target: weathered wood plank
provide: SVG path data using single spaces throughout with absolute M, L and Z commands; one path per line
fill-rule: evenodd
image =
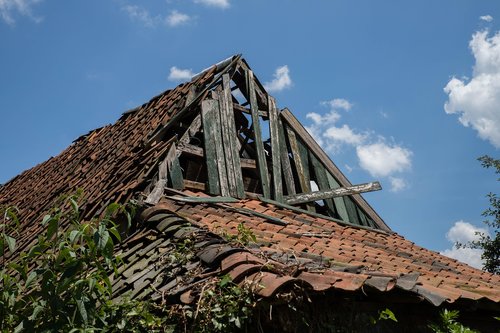
M 224 155 L 218 148 L 222 147 L 222 141 L 220 129 L 219 101 L 212 99 L 214 100 L 206 100 L 202 101 L 202 117 L 204 138 L 205 158 L 207 166 L 208 186 L 208 191 L 210 194 L 228 196 L 229 194 L 229 190 L 227 182 L 225 160 Z
M 190 144 L 186 144 L 184 145 L 179 145 L 177 148 L 178 151 L 194 156 L 202 157 L 206 157 L 205 156 L 203 149 L 200 147 L 195 146 Z M 256 161 L 252 159 L 250 159 L 240 158 L 241 163 L 241 167 L 245 169 L 256 169 Z
M 179 144 L 187 144 L 190 142 L 190 138 L 193 136 L 200 130 L 201 126 L 201 116 L 199 113 L 193 120 L 189 127 L 184 133 L 179 140 Z
M 256 150 L 257 156 L 257 163 L 259 174 L 259 176 L 262 188 L 263 196 L 270 199 L 270 190 L 269 177 L 267 165 L 266 156 L 262 139 L 261 132 L 259 113 L 256 96 L 254 78 L 252 70 L 246 70 L 247 85 L 249 90 L 252 123 Z
M 336 197 L 338 198 L 333 198 L 337 214 L 339 215 L 339 218 L 346 222 L 349 222 L 349 219 L 346 207 L 344 200 L 344 198 L 340 197 Z M 329 188 L 333 189 L 341 187 L 338 183 L 334 178 L 329 172 L 326 172 L 327 177 L 329 185 Z
M 369 183 L 361 184 L 348 187 L 342 187 L 334 189 L 324 190 L 317 191 L 309 193 L 303 193 L 291 195 L 285 197 L 285 202 L 288 204 L 297 204 L 338 197 L 361 193 L 374 191 L 381 190 L 380 182 L 371 182 Z
M 184 187 L 182 170 L 177 156 L 177 150 L 174 142 L 171 147 L 167 154 L 166 158 L 168 170 L 168 179 L 171 186 L 175 189 L 183 189 Z
M 318 186 L 319 190 L 326 190 L 331 189 L 327 178 L 326 171 L 323 166 L 311 152 L 309 152 L 309 158 L 310 158 L 314 173 L 316 177 L 316 182 Z M 333 214 L 337 214 L 333 200 L 334 199 L 328 198 L 324 200 L 327 207 Z
M 220 93 L 219 104 L 220 104 L 221 122 L 221 132 L 222 132 L 224 152 L 226 157 L 226 166 L 230 192 L 231 196 L 239 198 L 243 198 L 244 196 L 243 177 L 242 179 L 241 165 L 237 140 L 237 133 L 236 129 L 231 91 L 229 74 L 223 74 L 223 89 Z
M 307 131 L 289 110 L 285 108 L 281 113 L 281 115 L 286 123 L 290 126 L 305 143 L 318 159 L 326 168 L 338 181 L 343 187 L 352 185 L 346 177 L 331 160 Z M 386 230 L 391 230 L 382 219 L 364 199 L 364 198 L 357 194 L 352 196 L 355 203 L 359 205 L 362 210 L 367 213 L 370 218 L 376 222 L 378 226 Z
M 291 195 L 296 193 L 295 184 L 293 174 L 291 167 L 290 159 L 288 150 L 282 121 L 280 115 L 278 118 L 278 133 L 280 137 L 280 149 L 282 169 L 285 182 L 286 190 L 287 190 L 287 194 Z
M 361 223 L 359 217 L 357 213 L 357 208 L 351 196 L 344 196 L 343 198 L 344 200 L 348 216 L 349 222 L 356 224 L 361 225 Z
M 300 187 L 300 192 L 305 193 L 311 192 L 311 188 L 309 175 L 307 155 L 303 151 L 303 146 L 299 143 L 294 132 L 291 128 L 287 127 L 286 128 L 294 162 Z M 315 208 L 313 204 L 307 204 L 307 210 L 314 212 Z M 304 157 L 306 160 L 304 161 Z
M 278 128 L 278 112 L 276 107 L 276 103 L 274 98 L 268 95 L 269 115 L 269 126 L 271 141 L 272 163 L 273 171 L 272 173 L 273 179 L 274 199 L 281 202 L 283 199 L 283 190 L 281 169 L 281 156 L 280 152 L 281 148 L 280 138 Z

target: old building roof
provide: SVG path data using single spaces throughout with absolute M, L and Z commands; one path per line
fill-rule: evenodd
M 141 219 L 118 249 L 125 263 L 112 283 L 116 294 L 130 293 L 134 297 L 170 298 L 176 302 L 193 303 L 196 287 L 210 276 L 228 274 L 236 281 L 249 280 L 257 282 L 255 292 L 264 297 L 271 297 L 281 290 L 297 285 L 313 292 L 337 291 L 377 299 L 397 299 L 402 302 L 425 302 L 437 306 L 450 303 L 477 308 L 500 309 L 500 277 L 474 268 L 414 244 L 391 230 L 359 193 L 381 188 L 376 181 L 353 186 L 305 130 L 288 109 L 278 110 L 273 99 L 254 76 L 247 63 L 239 56 L 234 56 L 201 72 L 190 81 L 159 95 L 137 108 L 126 112 L 116 123 L 92 131 L 76 140 L 62 153 L 19 175 L 0 188 L 0 206 L 17 205 L 22 220 L 18 252 L 30 247 L 42 227 L 38 222 L 62 194 L 83 190 L 83 218 L 88 219 L 102 213 L 107 204 L 135 199 L 143 208 Z M 177 242 L 183 239 L 193 240 L 195 252 L 186 261 L 173 260 L 169 255 Z M 235 243 L 229 235 L 238 235 L 240 224 L 255 234 L 257 243 L 249 245 Z M 263 137 L 262 126 L 269 126 L 269 138 Z M 320 190 L 311 191 L 311 183 L 315 183 Z

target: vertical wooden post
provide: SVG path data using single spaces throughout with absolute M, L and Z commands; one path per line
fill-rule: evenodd
M 262 139 L 258 106 L 257 101 L 255 89 L 254 85 L 255 85 L 253 73 L 251 70 L 246 70 L 247 85 L 249 92 L 250 100 L 251 116 L 252 120 L 256 151 L 257 155 L 257 165 L 261 182 L 263 195 L 266 198 L 270 198 L 270 190 L 269 177 L 266 158 L 265 152 Z
M 281 163 L 281 156 L 280 152 L 281 148 L 280 137 L 278 127 L 278 111 L 276 107 L 276 103 L 274 98 L 268 95 L 268 106 L 270 134 L 271 140 L 273 174 L 272 172 L 273 179 L 274 199 L 279 202 L 283 202 L 283 188 L 282 184 Z

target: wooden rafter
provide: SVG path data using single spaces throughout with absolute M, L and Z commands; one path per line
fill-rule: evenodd
M 307 193 L 303 193 L 291 195 L 285 197 L 285 202 L 292 205 L 297 204 L 312 202 L 319 200 L 330 199 L 350 195 L 381 190 L 382 188 L 379 182 L 371 182 L 362 184 L 346 187 L 341 187 L 334 189 L 324 190 Z

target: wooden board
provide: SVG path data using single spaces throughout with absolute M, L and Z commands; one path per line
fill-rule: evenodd
M 237 142 L 237 134 L 234 115 L 232 99 L 229 74 L 223 74 L 223 89 L 219 94 L 219 101 L 221 120 L 221 131 L 223 140 L 223 149 L 226 159 L 226 166 L 230 197 L 244 198 L 244 191 L 239 152 L 239 148 Z
M 253 128 L 257 158 L 257 164 L 260 182 L 261 182 L 263 196 L 270 199 L 270 190 L 269 177 L 267 165 L 266 156 L 262 139 L 258 106 L 257 102 L 253 72 L 250 70 L 246 70 L 247 85 L 249 90 L 250 105 Z
M 371 182 L 369 183 L 362 184 L 346 187 L 341 187 L 334 189 L 323 190 L 307 193 L 303 193 L 287 196 L 285 198 L 285 202 L 288 204 L 299 204 L 303 203 L 312 202 L 319 200 L 344 196 L 348 196 L 350 195 L 379 190 L 382 188 L 378 182 Z
M 217 100 L 211 99 L 213 100 L 202 100 L 202 118 L 204 139 L 205 159 L 207 167 L 208 187 L 208 191 L 210 194 L 228 196 L 229 194 L 229 190 L 227 182 L 227 177 L 225 177 L 226 168 L 224 155 L 218 151 L 217 147 L 222 147 L 222 140 L 220 132 L 219 103 Z
M 327 190 L 331 189 L 327 176 L 325 168 L 323 166 L 311 152 L 309 152 L 309 156 L 312 165 L 316 180 L 319 190 Z M 324 200 L 327 207 L 333 215 L 338 215 L 332 198 L 328 198 Z
M 344 200 L 344 198 L 340 197 L 338 197 L 333 199 L 335 205 L 336 211 L 339 216 L 340 219 L 346 222 L 349 222 L 349 219 L 346 207 Z M 327 177 L 329 185 L 329 188 L 333 189 L 341 187 L 338 183 L 330 173 L 326 172 Z
M 271 141 L 272 165 L 272 169 L 274 197 L 276 201 L 282 202 L 283 198 L 282 173 L 281 175 L 281 156 L 280 152 L 281 148 L 280 138 L 278 128 L 278 115 L 275 101 L 273 97 L 269 96 L 268 98 L 269 112 L 269 126 Z
M 280 138 L 280 148 L 281 160 L 283 175 L 288 196 L 296 193 L 295 183 L 291 166 L 288 148 L 284 132 L 283 124 L 280 116 L 278 116 L 278 131 Z

